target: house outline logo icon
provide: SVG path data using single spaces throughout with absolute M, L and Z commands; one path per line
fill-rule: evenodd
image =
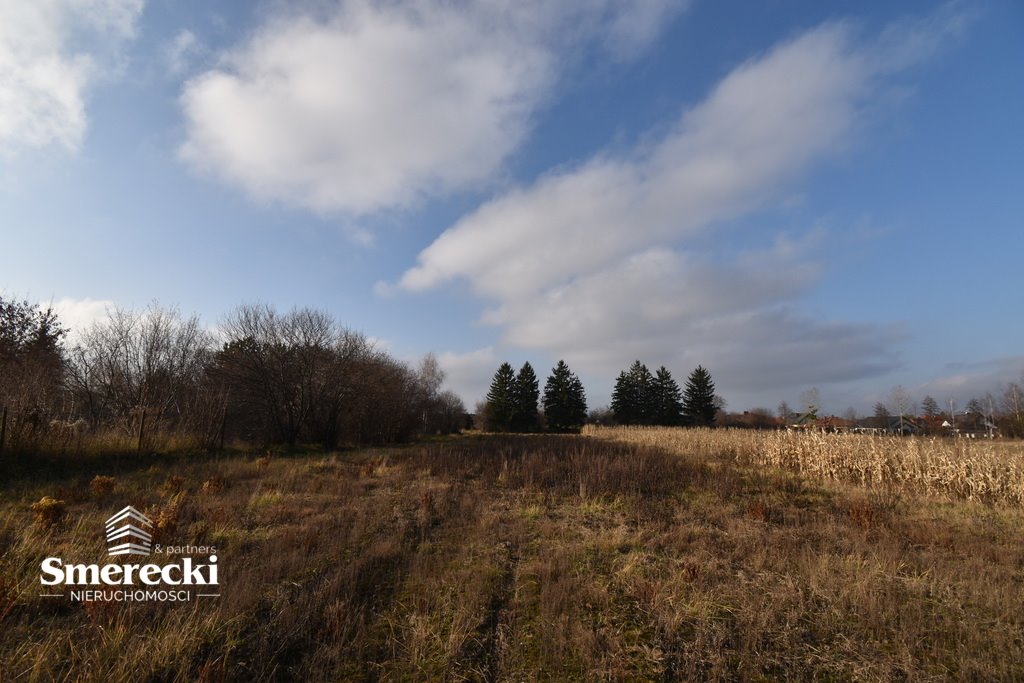
M 150 519 L 133 507 L 129 505 L 115 514 L 106 521 L 106 536 L 108 547 L 108 554 L 112 556 L 130 554 L 147 556 L 151 554 L 152 542 L 152 536 L 143 526 L 151 530 L 153 525 Z

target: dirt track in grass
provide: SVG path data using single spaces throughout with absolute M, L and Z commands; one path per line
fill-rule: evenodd
M 476 436 L 389 450 L 155 458 L 143 463 L 92 461 L 62 468 L 21 464 L 0 490 L 0 680 L 305 680 L 1024 680 L 1024 517 L 1018 509 L 875 492 L 836 482 L 823 484 L 788 471 L 737 465 L 730 456 L 682 456 L 645 446 L 569 436 Z M 178 605 L 77 603 L 40 597 L 39 562 L 54 554 L 76 561 L 104 561 L 103 521 L 129 502 L 160 522 L 166 543 L 218 546 L 222 597 Z M 46 514 L 30 507 L 46 495 L 64 504 Z

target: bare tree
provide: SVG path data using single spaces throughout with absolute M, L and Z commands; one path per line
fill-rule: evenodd
M 1011 436 L 1024 436 L 1024 392 L 1019 384 L 1011 381 L 1003 393 L 1002 400 L 1002 410 L 1005 417 L 1002 423 L 1007 427 L 1006 433 Z
M 904 434 L 904 418 L 912 408 L 912 395 L 901 385 L 897 385 L 890 390 L 890 402 L 893 410 L 899 418 L 899 430 L 901 435 Z
M 383 443 L 405 440 L 425 429 L 432 406 L 438 401 L 443 374 L 434 356 L 426 357 L 417 371 L 374 347 L 363 336 L 338 325 L 328 313 L 312 309 L 295 309 L 282 315 L 267 305 L 240 306 L 222 322 L 223 347 L 215 355 L 210 371 L 211 381 L 230 397 L 228 414 L 235 431 L 244 437 L 286 442 L 317 441 L 331 448 L 341 443 Z
M 812 387 L 802 392 L 801 397 L 800 397 L 807 413 L 816 417 L 820 406 L 820 393 L 817 387 Z
M 445 373 L 436 357 L 433 353 L 428 353 L 421 361 L 418 370 L 418 376 L 422 387 L 428 398 L 433 398 L 439 392 L 445 378 Z
M 241 429 L 244 435 L 295 444 L 304 434 L 335 446 L 341 431 L 340 412 L 352 397 L 352 381 L 357 373 L 355 362 L 368 352 L 369 346 L 361 336 L 338 327 L 326 312 L 303 308 L 280 314 L 268 305 L 245 305 L 237 308 L 221 323 L 222 347 L 217 353 L 210 370 L 212 378 L 230 398 L 230 421 Z
M 184 317 L 174 308 L 165 308 L 153 304 L 141 312 L 117 308 L 110 311 L 107 320 L 95 323 L 83 334 L 80 342 L 70 353 L 68 385 L 85 414 L 94 426 L 104 421 L 113 421 L 128 431 L 134 430 L 143 413 L 150 415 L 155 429 L 163 423 L 180 424 L 187 418 L 190 405 L 202 376 L 212 341 L 210 335 L 201 327 L 197 316 Z
M 436 398 L 435 423 L 437 431 L 443 434 L 451 434 L 459 432 L 465 424 L 467 414 L 465 405 L 459 396 L 450 390 L 440 391 Z
M 1019 384 L 1015 382 L 1010 382 L 1003 394 L 1003 409 L 1006 414 L 1013 416 L 1015 420 L 1020 421 L 1024 410 L 1024 392 Z

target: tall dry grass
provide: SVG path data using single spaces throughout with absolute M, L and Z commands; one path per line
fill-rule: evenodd
M 570 436 L 483 436 L 402 448 L 327 454 L 301 451 L 69 460 L 61 467 L 25 462 L 13 477 L 0 479 L 0 681 L 309 681 L 962 680 L 1024 680 L 1024 586 L 1024 510 L 922 499 L 912 507 L 852 486 L 818 486 L 810 477 L 774 469 L 746 467 L 715 450 L 717 437 L 697 432 L 708 451 L 681 455 L 649 446 Z M 222 597 L 184 605 L 79 603 L 40 597 L 39 562 L 53 553 L 78 561 L 106 561 L 102 522 L 128 502 L 152 517 L 167 542 L 218 546 Z
M 601 427 L 587 426 L 583 434 L 604 439 L 660 448 L 675 453 L 705 457 L 726 455 L 739 464 L 781 468 L 818 478 L 914 494 L 934 495 L 953 500 L 967 500 L 999 505 L 1024 506 L 1024 444 L 1014 441 L 1006 442 L 928 437 L 878 436 L 813 432 L 653 427 Z

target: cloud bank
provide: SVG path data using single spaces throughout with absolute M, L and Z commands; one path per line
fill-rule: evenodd
M 944 10 L 938 15 L 892 27 L 876 39 L 862 39 L 849 23 L 830 23 L 806 32 L 735 68 L 698 104 L 684 111 L 665 135 L 619 155 L 599 154 L 575 168 L 549 173 L 532 184 L 501 195 L 456 223 L 419 254 L 416 265 L 403 274 L 397 288 L 414 292 L 463 281 L 491 305 L 481 319 L 502 329 L 504 343 L 563 357 L 588 372 L 613 374 L 636 358 L 687 370 L 700 362 L 714 369 L 720 387 L 747 391 L 843 381 L 887 372 L 900 363 L 891 349 L 899 330 L 817 319 L 799 312 L 794 302 L 814 284 L 819 267 L 813 245 L 779 241 L 775 248 L 715 259 L 705 245 L 715 241 L 715 227 L 774 201 L 817 162 L 850 146 L 876 96 L 889 80 L 934 52 L 961 23 Z
M 496 368 L 504 359 L 499 358 L 494 348 L 489 346 L 463 353 L 445 352 L 437 355 L 438 362 L 445 373 L 445 387 L 452 390 L 462 398 L 470 412 L 474 411 L 476 401 L 484 397 L 492 375 Z
M 108 320 L 108 312 L 115 309 L 115 303 L 110 300 L 98 300 L 89 298 L 79 299 L 65 297 L 50 303 L 42 303 L 43 307 L 51 306 L 58 315 L 60 322 L 69 330 L 69 341 L 72 345 L 79 340 L 81 336 L 96 323 Z
M 670 0 L 582 0 L 553 3 L 536 0 L 471 0 L 455 4 L 438 0 L 379 2 L 350 0 L 329 11 L 288 12 L 268 20 L 248 41 L 225 54 L 218 66 L 187 82 L 180 100 L 187 122 L 187 138 L 179 153 L 191 165 L 263 200 L 276 200 L 322 213 L 341 212 L 357 216 L 409 206 L 422 199 L 480 186 L 492 179 L 529 133 L 534 113 L 544 104 L 577 50 L 598 43 L 613 58 L 626 59 L 644 50 L 683 3 Z
M 967 401 L 973 398 L 983 398 L 989 393 L 995 394 L 996 401 L 1000 400 L 1008 382 L 1014 382 L 1024 386 L 1024 356 L 1011 356 L 970 363 L 962 362 L 947 364 L 942 375 L 912 389 L 913 398 L 918 401 L 928 394 L 939 401 L 940 406 L 946 406 L 949 399 L 954 399 L 960 410 L 965 409 Z

